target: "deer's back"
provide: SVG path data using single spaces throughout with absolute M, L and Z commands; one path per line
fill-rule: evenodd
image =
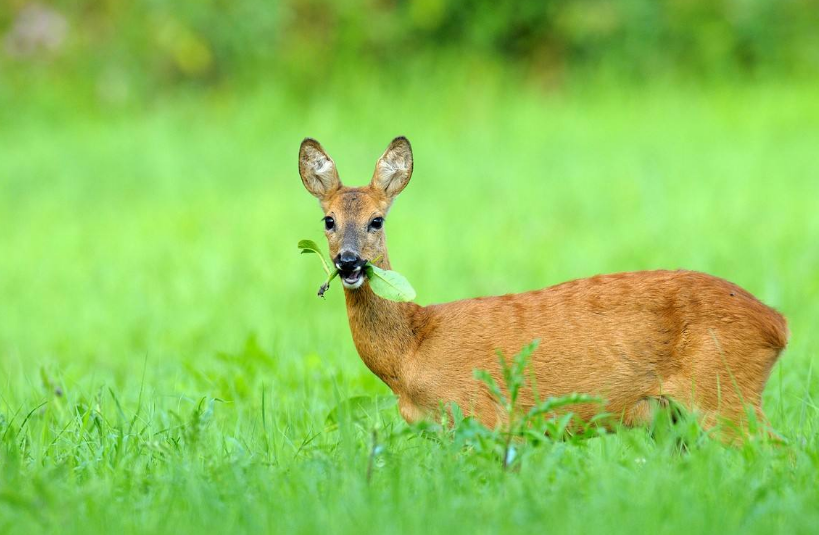
M 475 390 L 473 368 L 497 370 L 497 349 L 512 358 L 524 345 L 536 340 L 540 342 L 531 360 L 541 395 L 561 395 L 573 392 L 599 393 L 621 399 L 624 406 L 652 392 L 659 392 L 678 382 L 683 390 L 703 375 L 702 384 L 710 383 L 719 370 L 746 371 L 753 395 L 761 389 L 780 350 L 785 347 L 788 334 L 784 317 L 736 285 L 716 277 L 693 271 L 650 271 L 603 275 L 572 281 L 532 292 L 466 300 L 426 307 L 419 316 L 418 345 L 406 369 L 421 404 L 447 389 L 464 395 Z

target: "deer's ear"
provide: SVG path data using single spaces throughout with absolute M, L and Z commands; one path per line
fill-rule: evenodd
M 371 185 L 382 190 L 390 198 L 394 198 L 406 187 L 411 177 L 413 169 L 413 158 L 411 146 L 408 140 L 402 136 L 394 139 L 377 162 Z
M 314 196 L 321 200 L 332 194 L 342 186 L 338 174 L 335 163 L 316 140 L 306 137 L 301 144 L 299 154 L 299 172 L 305 188 Z

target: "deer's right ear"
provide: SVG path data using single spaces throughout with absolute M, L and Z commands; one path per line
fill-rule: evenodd
M 299 154 L 299 172 L 305 188 L 314 196 L 321 200 L 327 197 L 339 189 L 341 185 L 336 167 L 334 162 L 317 141 L 311 138 L 305 138 L 301 144 Z

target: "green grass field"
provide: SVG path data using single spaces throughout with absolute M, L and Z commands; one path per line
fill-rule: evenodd
M 203 98 L 179 97 L 142 109 L 95 111 L 72 109 L 63 101 L 7 106 L 0 112 L 0 533 L 74 532 L 487 533 L 815 533 L 819 522 L 819 374 L 811 366 L 819 351 L 819 104 L 814 85 L 773 83 L 705 88 L 582 89 L 547 96 L 497 85 L 451 83 L 448 91 L 430 91 L 420 80 L 396 94 L 359 87 L 318 93 L 306 102 L 272 90 Z M 385 397 L 391 392 L 360 361 L 351 342 L 339 283 L 321 300 L 314 295 L 323 276 L 316 260 L 297 255 L 296 242 L 305 237 L 324 243 L 318 205 L 303 189 L 296 170 L 299 141 L 306 135 L 318 138 L 335 159 L 346 184 L 364 184 L 389 140 L 402 133 L 412 140 L 416 162 L 413 180 L 397 202 L 386 225 L 393 266 L 414 284 L 420 304 L 533 289 L 603 272 L 680 267 L 705 271 L 736 282 L 788 316 L 793 339 L 766 387 L 765 411 L 788 445 L 775 446 L 756 441 L 734 449 L 703 438 L 683 454 L 672 434 L 650 436 L 646 430 L 624 430 L 596 438 L 520 446 L 521 466 L 510 473 L 491 455 L 407 427 Z M 327 419 L 340 401 L 368 395 L 386 407 Z

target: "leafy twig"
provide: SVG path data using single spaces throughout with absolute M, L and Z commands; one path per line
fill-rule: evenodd
M 329 288 L 330 283 L 339 273 L 337 269 L 331 268 L 327 261 L 326 261 L 317 244 L 311 240 L 302 240 L 298 242 L 298 246 L 302 254 L 309 253 L 317 254 L 321 262 L 324 270 L 328 277 L 324 283 L 320 287 L 317 295 L 323 298 L 325 293 Z
M 380 255 L 364 266 L 364 274 L 369 281 L 371 290 L 382 298 L 395 301 L 411 301 L 415 299 L 416 295 L 415 291 L 405 277 L 395 271 L 385 270 L 374 265 L 384 256 Z M 297 243 L 302 254 L 308 253 L 317 254 L 322 263 L 322 267 L 327 275 L 325 282 L 320 286 L 317 295 L 322 298 L 329 288 L 330 282 L 339 274 L 339 270 L 332 266 L 327 261 L 316 243 L 311 240 L 302 240 Z

